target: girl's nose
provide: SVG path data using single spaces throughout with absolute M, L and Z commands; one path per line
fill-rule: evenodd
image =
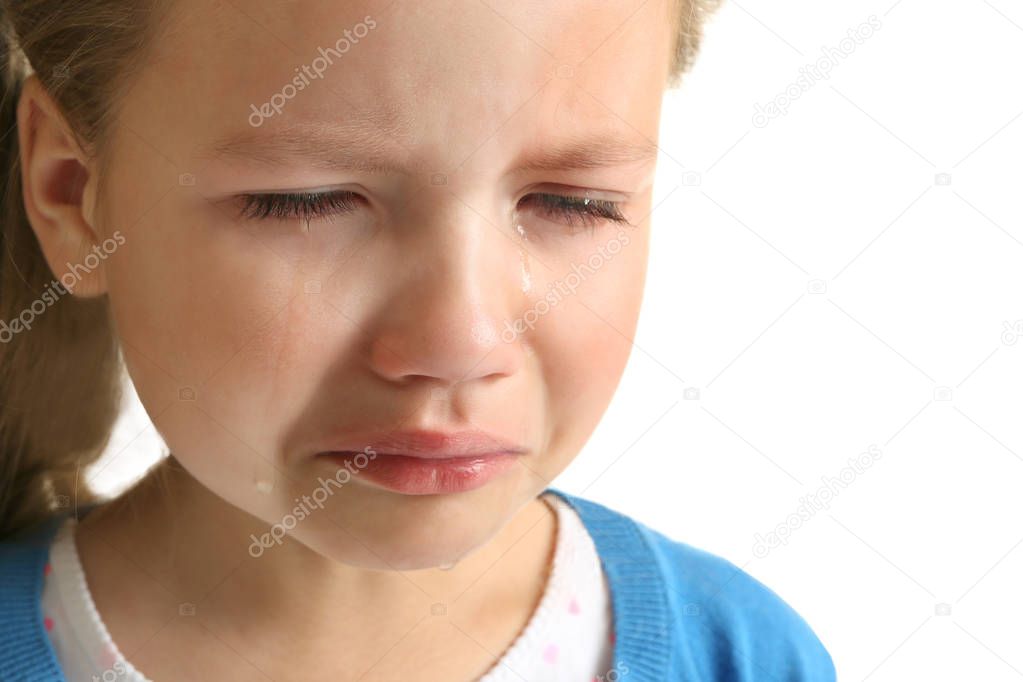
M 479 379 L 511 376 L 520 370 L 524 361 L 522 342 L 502 338 L 501 331 L 522 302 L 521 282 L 516 279 L 519 256 L 516 244 L 492 224 L 460 214 L 464 220 L 452 227 L 450 222 L 442 229 L 425 229 L 393 245 L 403 256 L 396 265 L 389 288 L 392 293 L 382 304 L 372 328 L 369 356 L 372 371 L 391 382 L 405 382 L 415 377 L 424 377 L 451 385 Z

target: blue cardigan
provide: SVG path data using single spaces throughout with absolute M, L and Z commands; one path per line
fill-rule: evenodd
M 595 544 L 610 586 L 615 633 L 614 664 L 605 679 L 635 682 L 672 682 L 683 680 L 698 682 L 834 682 L 836 676 L 832 659 L 809 625 L 774 592 L 727 560 L 669 538 L 616 511 L 551 487 L 547 491 L 558 495 L 576 509 Z M 64 682 L 39 606 L 50 541 L 62 518 L 58 515 L 27 540 L 0 544 L 0 679 L 4 682 Z

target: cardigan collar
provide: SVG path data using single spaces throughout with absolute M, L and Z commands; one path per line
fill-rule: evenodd
M 668 587 L 656 556 L 638 524 L 627 516 L 597 503 L 549 487 L 544 491 L 556 494 L 576 510 L 593 539 L 606 576 L 611 594 L 615 637 L 613 656 L 615 669 L 623 676 L 626 672 L 639 680 L 666 680 L 670 662 L 671 622 L 667 601 Z
M 64 515 L 57 515 L 49 519 L 18 542 L 0 543 L 0 606 L 4 614 L 0 622 L 6 631 L 4 637 L 0 639 L 0 661 L 14 662 L 0 670 L 0 679 L 33 679 L 60 680 L 64 679 L 44 625 L 41 603 L 45 567 L 48 560 L 50 545 Z
M 667 602 L 668 588 L 654 552 L 635 520 L 599 504 L 549 486 L 545 491 L 557 495 L 576 511 L 593 540 L 608 582 L 612 602 L 614 639 L 613 665 L 620 675 L 627 673 L 640 680 L 664 680 L 668 670 L 671 621 Z M 44 570 L 49 554 L 49 547 L 64 515 L 58 515 L 47 522 L 25 542 L 0 545 L 0 553 L 14 553 L 4 564 L 14 569 L 0 578 L 0 602 L 13 617 L 13 622 L 5 623 L 19 633 L 0 641 L 0 659 L 30 662 L 32 675 L 44 674 L 46 679 L 64 679 L 46 633 L 40 608 Z M 21 672 L 17 669 L 4 672 Z

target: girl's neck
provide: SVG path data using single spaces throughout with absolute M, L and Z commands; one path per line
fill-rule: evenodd
M 250 663 L 272 679 L 301 678 L 304 671 L 324 675 L 329 667 L 345 679 L 380 662 L 390 674 L 403 670 L 400 660 L 416 661 L 406 669 L 414 680 L 426 673 L 419 656 L 403 659 L 401 652 L 432 651 L 431 658 L 449 679 L 478 677 L 510 645 L 532 615 L 545 586 L 557 534 L 556 516 L 546 502 L 536 498 L 522 508 L 491 540 L 449 570 L 380 571 L 339 564 L 292 540 L 254 560 L 248 553 L 250 535 L 265 532 L 265 524 L 211 493 L 183 470 L 166 463 L 165 468 L 115 501 L 96 508 L 81 521 L 76 540 L 93 599 L 116 644 L 127 658 L 152 679 L 162 679 L 161 661 L 172 661 L 200 638 Z

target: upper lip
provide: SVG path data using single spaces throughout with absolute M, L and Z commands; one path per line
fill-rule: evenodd
M 380 432 L 346 433 L 329 442 L 320 454 L 344 452 L 369 452 L 368 448 L 377 454 L 390 455 L 402 455 L 433 459 L 502 454 L 520 454 L 526 452 L 525 448 L 507 438 L 481 430 L 442 431 L 417 429 Z

